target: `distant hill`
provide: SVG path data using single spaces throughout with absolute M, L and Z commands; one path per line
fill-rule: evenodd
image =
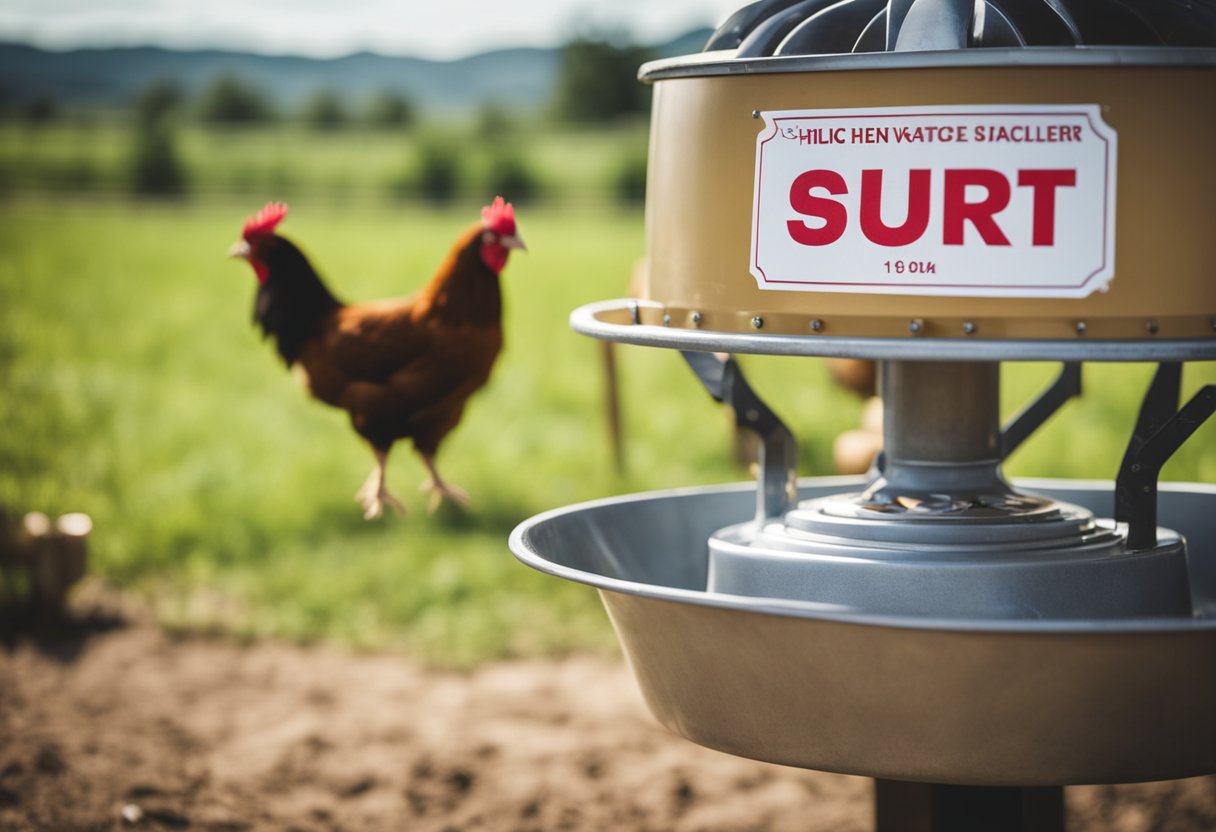
M 449 61 L 360 53 L 333 59 L 275 56 L 217 50 L 177 51 L 154 47 L 87 49 L 58 52 L 16 43 L 0 44 L 0 91 L 7 100 L 23 101 L 44 93 L 67 106 L 108 107 L 127 104 L 138 90 L 156 79 L 175 79 L 190 95 L 198 92 L 221 74 L 233 73 L 258 86 L 289 108 L 317 90 L 326 89 L 359 99 L 381 90 L 403 91 L 427 112 L 465 111 L 489 100 L 508 107 L 535 107 L 549 100 L 560 59 L 560 49 L 518 48 L 491 51 Z M 656 54 L 663 57 L 699 51 L 711 32 L 700 28 L 653 47 Z

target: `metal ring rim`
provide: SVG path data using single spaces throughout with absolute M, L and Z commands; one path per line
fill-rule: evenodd
M 531 545 L 530 534 L 535 527 L 560 517 L 613 504 L 755 489 L 753 482 L 629 494 L 585 502 L 549 510 L 525 520 L 512 530 L 507 545 L 518 561 L 540 572 L 610 592 L 664 601 L 720 608 L 745 613 L 774 615 L 894 629 L 970 633 L 996 633 L 1051 636 L 1069 634 L 1080 635 L 1191 634 L 1216 632 L 1216 618 L 1150 618 L 1109 620 L 965 619 L 860 613 L 838 605 L 692 590 L 627 580 L 577 569 L 545 558 Z M 1160 491 L 1199 491 L 1216 500 L 1216 486 L 1200 483 L 1163 483 Z M 1018 484 L 1049 489 L 1052 484 L 1074 486 L 1098 484 L 1082 480 L 1018 479 Z M 800 486 L 831 482 L 856 483 L 856 477 L 822 477 L 800 480 Z
M 1143 362 L 1216 360 L 1216 338 L 1192 339 L 1115 340 L 1109 339 L 1046 340 L 913 337 L 908 338 L 782 335 L 695 330 L 640 324 L 616 324 L 601 320 L 599 316 L 611 312 L 627 312 L 636 305 L 650 305 L 640 301 L 624 299 L 587 304 L 572 311 L 569 325 L 578 333 L 601 340 L 644 346 L 683 350 L 740 354 L 929 361 L 1056 361 Z

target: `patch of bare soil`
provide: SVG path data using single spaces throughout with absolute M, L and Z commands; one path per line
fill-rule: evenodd
M 92 610 L 70 626 L 39 634 L 8 632 L 0 651 L 0 830 L 378 830 L 788 830 L 861 831 L 873 825 L 868 780 L 772 766 L 705 750 L 668 733 L 650 718 L 623 663 L 589 658 L 493 664 L 466 675 L 424 668 L 399 655 L 365 656 L 271 643 L 242 646 L 214 639 L 174 638 L 125 614 Z M 1216 778 L 1180 782 L 1068 790 L 1070 830 L 1199 830 L 1216 828 Z

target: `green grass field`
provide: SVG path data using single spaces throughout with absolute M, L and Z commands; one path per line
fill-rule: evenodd
M 350 129 L 319 133 L 291 123 L 224 129 L 184 121 L 173 132 L 191 193 L 206 195 L 248 194 L 254 197 L 310 195 L 337 202 L 394 192 L 417 171 L 420 143 L 438 142 L 456 149 L 460 159 L 460 188 L 467 192 L 480 192 L 496 160 L 505 154 L 519 158 L 536 175 L 538 194 L 552 198 L 609 192 L 615 172 L 625 161 L 646 152 L 646 123 L 634 121 L 596 129 L 554 125 L 540 120 L 524 120 L 493 136 L 479 135 L 476 126 L 462 122 L 423 124 L 409 130 Z M 127 120 L 96 115 L 91 120 L 36 126 L 0 121 L 0 190 L 26 190 L 124 192 L 129 188 L 129 171 L 136 141 L 134 126 Z
M 570 502 L 632 491 L 744 478 L 731 462 L 729 423 L 672 352 L 625 347 L 618 352 L 626 417 L 627 474 L 614 473 L 602 413 L 599 345 L 568 330 L 567 312 L 584 302 L 621 296 L 643 247 L 641 215 L 594 203 L 521 209 L 518 222 L 531 251 L 513 258 L 504 275 L 507 346 L 488 388 L 476 397 L 440 453 L 441 470 L 473 496 L 472 510 L 426 515 L 422 468 L 405 445 L 392 458 L 389 481 L 412 509 L 408 517 L 366 524 L 351 497 L 373 462 L 340 413 L 310 401 L 249 323 L 254 280 L 248 267 L 223 255 L 260 199 L 208 198 L 182 204 L 141 203 L 115 198 L 22 195 L 0 203 L 0 506 L 10 511 L 87 512 L 94 516 L 93 569 L 150 600 L 169 625 L 255 636 L 334 640 L 369 647 L 400 647 L 440 664 L 465 665 L 489 658 L 611 648 L 611 634 L 593 592 L 536 574 L 518 565 L 505 548 L 508 531 L 527 515 Z M 373 200 L 351 203 L 300 197 L 282 230 L 304 247 L 338 294 L 351 300 L 405 294 L 425 280 L 459 228 L 477 217 L 475 202 L 438 210 Z M 1085 399 L 1071 404 L 1009 462 L 1012 474 L 1111 478 L 1151 367 L 1087 365 Z M 818 359 L 747 359 L 754 385 L 788 421 L 801 439 L 803 475 L 828 474 L 831 438 L 857 423 L 860 404 L 831 386 Z M 1216 481 L 1216 429 L 1209 424 L 1195 436 L 1166 470 L 1166 478 Z M 1005 411 L 1012 411 L 1055 373 L 1051 365 L 1013 365 L 1004 373 Z M 1208 363 L 1187 370 L 1187 391 L 1216 376 Z

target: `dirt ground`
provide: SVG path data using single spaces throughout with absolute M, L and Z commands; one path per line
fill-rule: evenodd
M 589 658 L 492 664 L 468 674 L 427 669 L 399 655 L 353 655 L 334 649 L 170 636 L 112 600 L 78 609 L 72 625 L 38 633 L 6 626 L 0 650 L 0 830 L 383 830 L 745 830 L 850 832 L 871 829 L 871 785 L 866 779 L 769 766 L 703 749 L 670 734 L 651 720 L 623 662 Z M 1170 783 L 1068 789 L 1069 829 L 1125 832 L 1216 829 L 1216 777 Z

